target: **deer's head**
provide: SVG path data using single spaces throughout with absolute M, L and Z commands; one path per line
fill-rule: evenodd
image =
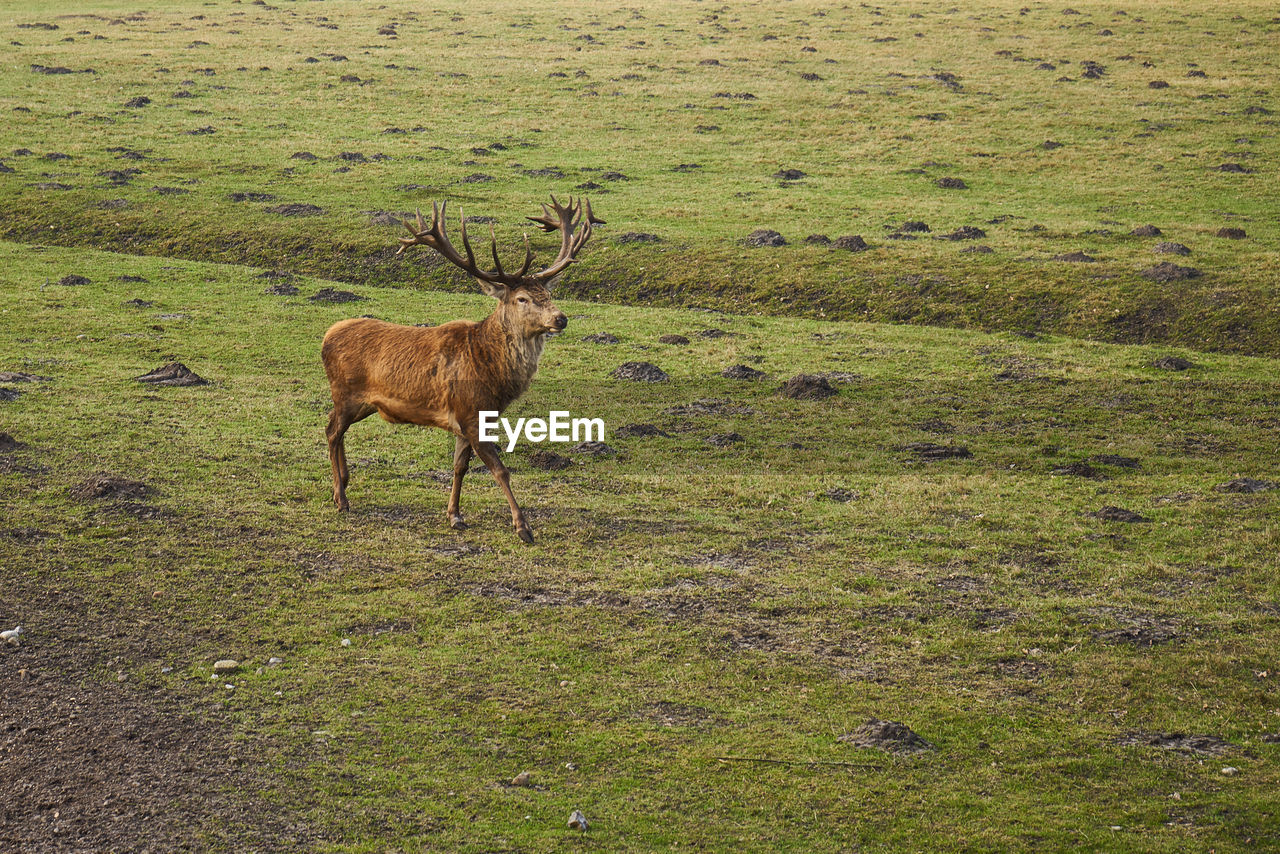
M 577 254 L 590 238 L 593 225 L 605 223 L 593 215 L 589 201 L 582 199 L 562 206 L 552 195 L 551 205 L 543 204 L 543 216 L 528 218 L 546 232 L 560 231 L 561 247 L 558 257 L 550 266 L 540 271 L 528 273 L 534 256 L 525 235 L 526 258 L 518 274 L 505 272 L 497 253 L 496 239 L 491 225 L 491 241 L 495 270 L 485 270 L 479 267 L 468 238 L 465 217 L 459 214 L 465 257 L 454 248 L 447 236 L 444 217 L 447 203 L 433 204 L 433 219 L 429 228 L 419 211 L 416 229 L 408 223 L 404 223 L 412 237 L 401 238 L 398 254 L 415 245 L 427 245 L 474 278 L 485 292 L 500 302 L 497 312 L 504 326 L 525 338 L 561 332 L 567 325 L 567 317 L 552 304 L 550 288 L 569 265 L 575 261 Z

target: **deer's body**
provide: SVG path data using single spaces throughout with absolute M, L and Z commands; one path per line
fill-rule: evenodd
M 344 320 L 333 325 L 325 335 L 321 352 L 334 404 L 326 432 L 333 471 L 334 500 L 341 511 L 350 508 L 345 493 L 349 475 L 343 438 L 350 425 L 378 412 L 386 421 L 441 428 L 455 434 L 454 476 L 447 517 L 454 528 L 465 528 L 459 507 L 461 485 L 473 453 L 484 461 L 508 500 L 517 534 L 528 543 L 533 536 L 509 486 L 509 476 L 492 443 L 479 441 L 479 411 L 502 411 L 524 393 L 535 375 L 547 335 L 564 330 L 568 319 L 552 304 L 548 286 L 565 269 L 591 234 L 592 216 L 588 203 L 563 207 L 553 200 L 554 210 L 544 206 L 545 217 L 532 219 L 545 229 L 562 231 L 561 255 L 549 269 L 525 276 L 533 255 L 529 253 L 520 274 L 478 269 L 463 225 L 465 259 L 450 245 L 442 223 L 443 208 L 436 211 L 429 231 L 419 215 L 418 230 L 408 228 L 414 237 L 402 240 L 401 251 L 418 243 L 430 246 L 474 276 L 499 306 L 482 322 L 459 320 L 432 327 L 406 326 L 368 318 Z

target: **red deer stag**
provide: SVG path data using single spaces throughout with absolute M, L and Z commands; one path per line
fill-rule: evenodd
M 561 206 L 553 196 L 540 217 L 528 217 L 543 230 L 561 232 L 560 254 L 548 268 L 528 274 L 534 256 L 525 236 L 526 260 L 518 273 L 504 272 L 491 226 L 494 271 L 480 269 L 466 234 L 466 219 L 460 215 L 465 258 L 452 245 L 445 230 L 445 204 L 434 205 L 430 229 L 419 212 L 416 228 L 404 222 L 412 237 L 401 238 L 398 255 L 414 245 L 426 245 L 475 278 L 484 292 L 498 300 L 497 308 L 482 322 L 457 320 L 434 327 L 405 326 L 374 319 L 347 319 L 334 324 L 324 336 L 322 355 L 334 405 L 326 431 L 333 473 L 333 498 L 340 512 L 350 509 L 345 493 L 349 475 L 343 437 L 350 425 L 377 412 L 388 422 L 437 427 L 456 434 L 452 488 L 447 513 L 451 528 L 466 528 L 459 507 L 462 482 L 473 453 L 484 462 L 507 498 L 516 534 L 527 543 L 533 543 L 532 532 L 512 492 L 507 471 L 493 443 L 480 441 L 479 411 L 502 411 L 524 393 L 536 372 L 547 335 L 565 330 L 568 318 L 552 304 L 549 288 L 574 260 L 591 236 L 596 220 L 586 199 Z

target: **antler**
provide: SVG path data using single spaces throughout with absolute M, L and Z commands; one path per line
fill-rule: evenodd
M 445 217 L 447 202 L 433 203 L 433 219 L 429 229 L 419 210 L 417 217 L 417 230 L 407 222 L 403 223 L 412 237 L 399 239 L 398 256 L 411 246 L 424 245 L 434 249 L 449 261 L 477 279 L 514 288 L 533 283 L 547 283 L 575 261 L 577 254 L 590 238 L 593 225 L 605 223 L 593 215 L 589 201 L 581 198 L 576 204 L 571 196 L 567 206 L 561 205 L 552 195 L 550 206 L 543 204 L 543 217 L 528 217 L 544 231 L 561 231 L 562 237 L 560 254 L 550 267 L 528 275 L 534 257 L 526 233 L 525 238 L 526 257 L 520 271 L 514 274 L 504 271 L 498 255 L 494 230 L 491 224 L 491 247 L 495 270 L 483 270 L 477 264 L 467 233 L 465 217 L 459 212 L 465 259 L 454 247 L 446 234 Z

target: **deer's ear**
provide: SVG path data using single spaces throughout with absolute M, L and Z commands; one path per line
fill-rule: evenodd
M 499 300 L 503 299 L 507 291 L 507 287 L 500 283 L 487 282 L 481 279 L 476 279 L 482 291 L 491 297 Z

